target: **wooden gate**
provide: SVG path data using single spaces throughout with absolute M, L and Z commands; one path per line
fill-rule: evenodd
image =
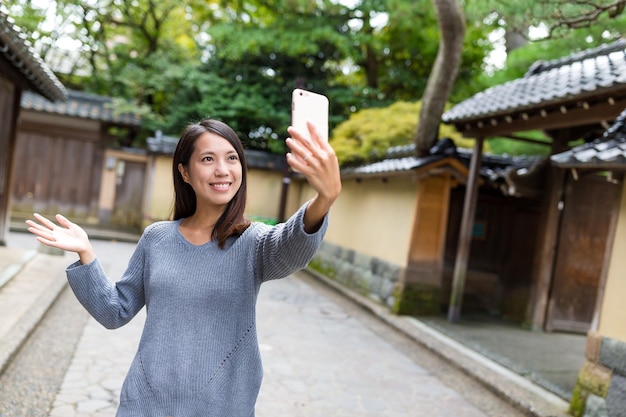
M 23 129 L 19 132 L 13 169 L 12 200 L 12 216 L 29 218 L 34 211 L 50 216 L 60 212 L 77 222 L 83 222 L 90 218 L 97 218 L 98 210 L 98 199 L 102 166 L 102 148 L 97 141 L 97 135 L 89 138 L 86 131 L 82 134 L 72 134 L 68 129 L 62 130 L 53 126 L 46 126 L 47 132 Z
M 587 175 L 576 181 L 568 176 L 563 198 L 564 203 L 559 234 L 546 326 L 546 330 L 585 333 L 589 330 L 594 314 L 598 292 L 607 252 L 611 246 L 611 230 L 615 224 L 620 196 L 621 186 L 608 181 L 605 177 L 597 175 Z

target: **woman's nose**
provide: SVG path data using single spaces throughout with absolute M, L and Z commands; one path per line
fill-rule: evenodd
M 226 163 L 222 161 L 217 161 L 215 165 L 215 175 L 222 176 L 222 175 L 226 175 L 228 172 L 226 165 Z

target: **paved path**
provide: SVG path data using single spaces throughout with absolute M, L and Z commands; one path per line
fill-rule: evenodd
M 409 417 L 483 417 L 487 415 L 371 330 L 343 307 L 315 290 L 296 274 L 293 278 L 263 284 L 258 303 L 258 329 L 265 372 L 265 376 L 257 406 L 257 417 Z M 103 328 L 92 319 L 88 321 L 49 417 L 114 417 L 121 385 L 136 348 L 144 319 L 143 311 L 124 328 L 111 331 Z M 130 244 L 95 242 L 96 250 L 112 277 L 119 277 L 134 247 Z

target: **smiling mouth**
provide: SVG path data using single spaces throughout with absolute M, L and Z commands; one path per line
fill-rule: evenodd
M 232 183 L 213 183 L 210 185 L 214 188 L 218 190 L 226 190 L 230 188 L 231 184 Z

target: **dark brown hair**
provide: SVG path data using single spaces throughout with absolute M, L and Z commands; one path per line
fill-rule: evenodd
M 197 139 L 204 133 L 213 133 L 225 139 L 235 148 L 242 166 L 242 181 L 239 189 L 227 206 L 224 212 L 214 227 L 211 238 L 217 240 L 220 248 L 224 248 L 225 241 L 228 237 L 241 235 L 251 223 L 244 215 L 247 197 L 247 165 L 243 145 L 234 130 L 226 124 L 220 121 L 206 118 L 197 123 L 189 124 L 182 133 L 173 157 L 173 177 L 175 197 L 173 215 L 174 220 L 189 217 L 195 213 L 197 201 L 195 193 L 192 187 L 184 181 L 182 176 L 178 169 L 180 163 L 186 168 L 194 151 Z

